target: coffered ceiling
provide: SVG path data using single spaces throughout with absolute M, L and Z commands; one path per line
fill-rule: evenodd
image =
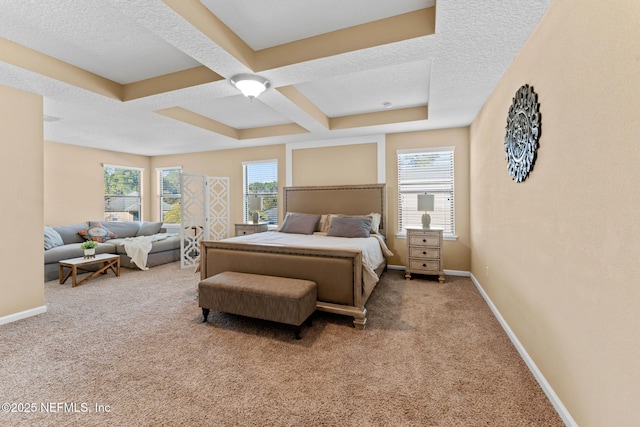
M 469 125 L 543 14 L 551 0 L 420 0 L 0 0 L 0 83 L 44 96 L 45 140 L 144 155 L 159 155 L 308 141 Z M 251 102 L 228 82 L 237 73 L 256 73 L 270 80 L 272 87 Z

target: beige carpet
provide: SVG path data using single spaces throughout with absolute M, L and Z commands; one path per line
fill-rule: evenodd
M 196 296 L 198 277 L 191 269 L 181 270 L 177 262 L 143 271 L 123 270 L 121 277 L 101 276 L 77 288 L 46 282 L 47 313 L 0 327 L 0 403 L 35 404 L 36 413 L 0 413 L 1 426 L 92 426 L 432 426 L 562 426 L 562 422 L 469 279 L 447 276 L 447 283 L 415 279 L 407 283 L 399 271 L 387 271 L 368 303 L 369 321 L 366 331 L 354 330 L 350 318 L 317 312 L 312 327 L 302 329 L 303 340 L 295 341 L 289 326 L 212 312 L 208 324 L 202 324 Z M 53 409 L 59 412 L 45 414 L 43 405 Z M 96 413 L 96 403 L 109 412 Z

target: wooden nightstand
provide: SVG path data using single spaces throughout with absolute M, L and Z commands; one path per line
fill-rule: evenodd
M 443 241 L 443 230 L 439 229 L 407 228 L 407 263 L 405 273 L 405 279 L 411 280 L 411 273 L 429 275 L 439 275 L 439 283 L 444 283 L 445 279 L 443 268 L 443 260 L 442 255 L 443 249 L 442 245 Z
M 268 222 L 261 222 L 256 224 L 252 223 L 245 223 L 235 224 L 235 236 L 247 235 L 257 233 L 264 232 L 268 231 Z

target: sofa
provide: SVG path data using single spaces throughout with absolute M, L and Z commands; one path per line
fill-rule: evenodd
M 59 261 L 84 256 L 84 251 L 80 246 L 84 241 L 93 240 L 99 242 L 94 253 L 99 254 L 107 253 L 120 255 L 121 267 L 136 269 L 140 268 L 127 255 L 124 245 L 125 239 L 140 236 L 154 236 L 160 240 L 153 241 L 147 260 L 146 266 L 151 267 L 180 260 L 180 240 L 178 234 L 166 234 L 161 222 L 127 222 L 105 221 L 90 221 L 80 223 L 60 226 L 44 227 L 44 262 L 45 266 L 44 277 L 45 282 L 59 278 Z

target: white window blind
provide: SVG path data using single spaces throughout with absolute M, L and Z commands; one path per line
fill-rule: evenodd
M 172 168 L 161 168 L 157 169 L 159 176 L 160 205 L 161 221 L 167 224 L 181 224 L 181 167 L 174 167 Z
M 450 147 L 435 149 L 411 150 L 401 150 L 397 151 L 398 169 L 398 233 L 405 233 L 407 227 L 413 226 L 422 227 L 421 217 L 424 212 L 417 210 L 417 194 L 434 194 L 434 211 L 429 213 L 431 217 L 431 228 L 442 228 L 445 234 L 455 234 L 454 208 L 454 149 Z
M 262 207 L 258 210 L 260 221 L 267 222 L 270 224 L 278 224 L 278 164 L 277 160 L 264 160 L 266 161 L 247 162 L 243 163 L 244 173 L 244 220 L 250 222 L 253 212 L 249 207 L 249 196 L 256 196 L 261 197 Z
M 142 220 L 141 187 L 142 175 L 143 169 L 108 165 L 104 165 L 104 221 L 120 221 L 129 222 Z

